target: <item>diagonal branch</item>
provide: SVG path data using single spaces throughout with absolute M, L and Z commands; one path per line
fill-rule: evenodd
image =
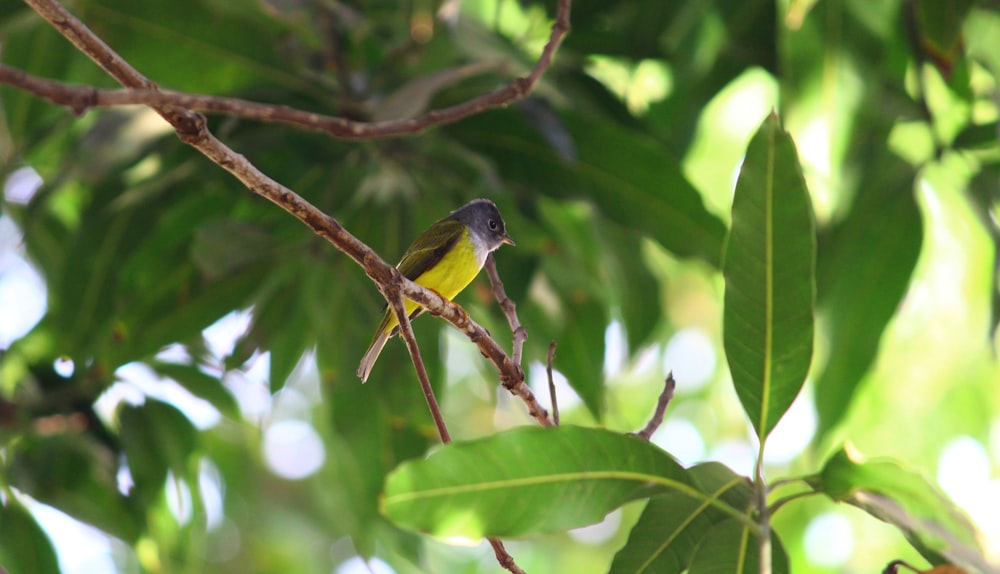
M 524 373 L 517 360 L 509 358 L 484 329 L 473 321 L 461 307 L 408 280 L 333 218 L 325 214 L 293 191 L 272 179 L 218 139 L 208 130 L 204 116 L 192 110 L 213 111 L 253 117 L 295 124 L 312 130 L 324 125 L 345 129 L 339 136 L 355 139 L 414 133 L 432 126 L 455 121 L 488 108 L 507 104 L 527 95 L 551 63 L 552 56 L 568 29 L 570 0 L 559 0 L 559 13 L 548 43 L 531 73 L 498 90 L 453 107 L 431 112 L 414 120 L 373 124 L 352 123 L 277 106 L 269 106 L 236 100 L 158 91 L 156 84 L 140 73 L 55 0 L 24 0 L 65 37 L 129 91 L 110 91 L 68 86 L 33 76 L 6 66 L 0 66 L 0 81 L 68 107 L 77 113 L 99 105 L 146 104 L 159 113 L 175 130 L 181 141 L 193 147 L 238 179 L 249 189 L 274 203 L 301 221 L 360 265 L 379 287 L 399 318 L 401 334 L 405 340 L 431 412 L 443 442 L 450 442 L 450 436 L 433 393 L 404 305 L 404 296 L 423 306 L 430 313 L 442 317 L 463 331 L 495 365 L 505 388 L 524 402 L 530 414 L 546 427 L 553 423 L 524 382 Z M 497 538 L 490 541 L 501 565 L 514 574 L 523 573 Z
M 394 282 L 387 291 L 387 298 L 399 322 L 400 336 L 405 342 L 415 369 L 428 406 L 442 442 L 446 444 L 452 441 L 427 373 L 409 317 L 406 311 L 403 297 L 400 289 L 401 283 Z M 513 574 L 524 574 L 523 570 L 517 565 L 514 559 L 506 550 L 502 541 L 494 537 L 487 537 L 488 541 L 493 548 L 497 559 L 500 565 Z
M 269 177 L 246 159 L 219 140 L 207 128 L 205 119 L 201 114 L 171 105 L 150 106 L 173 126 L 180 139 L 197 150 L 238 179 L 251 191 L 271 201 L 298 219 L 361 266 L 382 291 L 393 282 L 397 283 L 405 297 L 419 304 L 432 314 L 441 317 L 459 329 L 477 345 L 484 356 L 494 364 L 504 387 L 524 402 L 530 415 L 545 427 L 553 424 L 524 381 L 524 372 L 500 347 L 481 326 L 474 322 L 460 306 L 402 277 L 395 268 L 383 261 L 374 251 L 344 228 L 336 219 L 325 214 L 293 191 Z M 57 30 L 125 87 L 155 90 L 155 84 L 132 67 L 80 21 L 55 0 L 25 0 Z M 3 82 L 33 93 L 30 87 L 17 82 L 10 68 L 4 68 Z M 80 89 L 63 85 L 64 90 Z M 569 1 L 562 0 L 568 10 Z M 32 77 L 24 74 L 20 80 Z
M 648 441 L 663 422 L 666 409 L 673 397 L 676 385 L 672 372 L 669 372 L 664 383 L 664 388 L 659 397 L 653 415 L 643 429 L 635 433 L 638 437 Z
M 399 323 L 399 335 L 405 342 L 428 406 L 442 442 L 446 444 L 451 442 L 451 437 L 435 396 L 433 388 L 430 382 L 408 314 L 405 309 L 404 300 L 400 290 L 401 282 L 393 282 L 387 294 L 387 299 L 394 312 Z
M 490 281 L 493 294 L 505 315 L 513 335 L 512 351 L 511 356 L 513 363 L 521 365 L 524 344 L 528 336 L 527 331 L 521 324 L 516 313 L 516 303 L 507 296 L 502 280 L 499 276 L 496 266 L 494 256 L 491 252 L 487 257 L 485 267 Z

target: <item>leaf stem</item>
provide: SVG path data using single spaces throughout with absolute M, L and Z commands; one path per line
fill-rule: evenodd
M 776 513 L 781 507 L 790 502 L 800 499 L 821 494 L 820 492 L 810 490 L 808 491 L 803 491 L 780 498 L 771 504 L 768 509 L 769 514 L 772 515 Z

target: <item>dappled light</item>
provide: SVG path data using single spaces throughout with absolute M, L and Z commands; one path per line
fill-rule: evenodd
M 492 572 L 565 574 L 723 572 L 876 572 L 898 559 L 923 571 L 953 563 L 972 573 L 1000 571 L 1000 7 L 989 3 L 904 0 L 883 3 L 749 0 L 616 1 L 266 2 L 27 0 L 0 12 L 0 572 L 43 574 L 233 573 L 370 574 Z

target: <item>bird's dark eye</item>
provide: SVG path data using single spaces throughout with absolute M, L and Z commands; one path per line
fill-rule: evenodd
M 488 222 L 489 228 L 492 230 L 496 230 L 498 226 L 497 221 L 492 219 L 491 218 Z

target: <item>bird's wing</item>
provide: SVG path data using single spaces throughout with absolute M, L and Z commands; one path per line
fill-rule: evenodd
M 454 219 L 443 219 L 432 225 L 419 236 L 407 250 L 397 267 L 403 276 L 413 281 L 438 263 L 453 247 L 462 236 L 465 230 L 465 225 Z

